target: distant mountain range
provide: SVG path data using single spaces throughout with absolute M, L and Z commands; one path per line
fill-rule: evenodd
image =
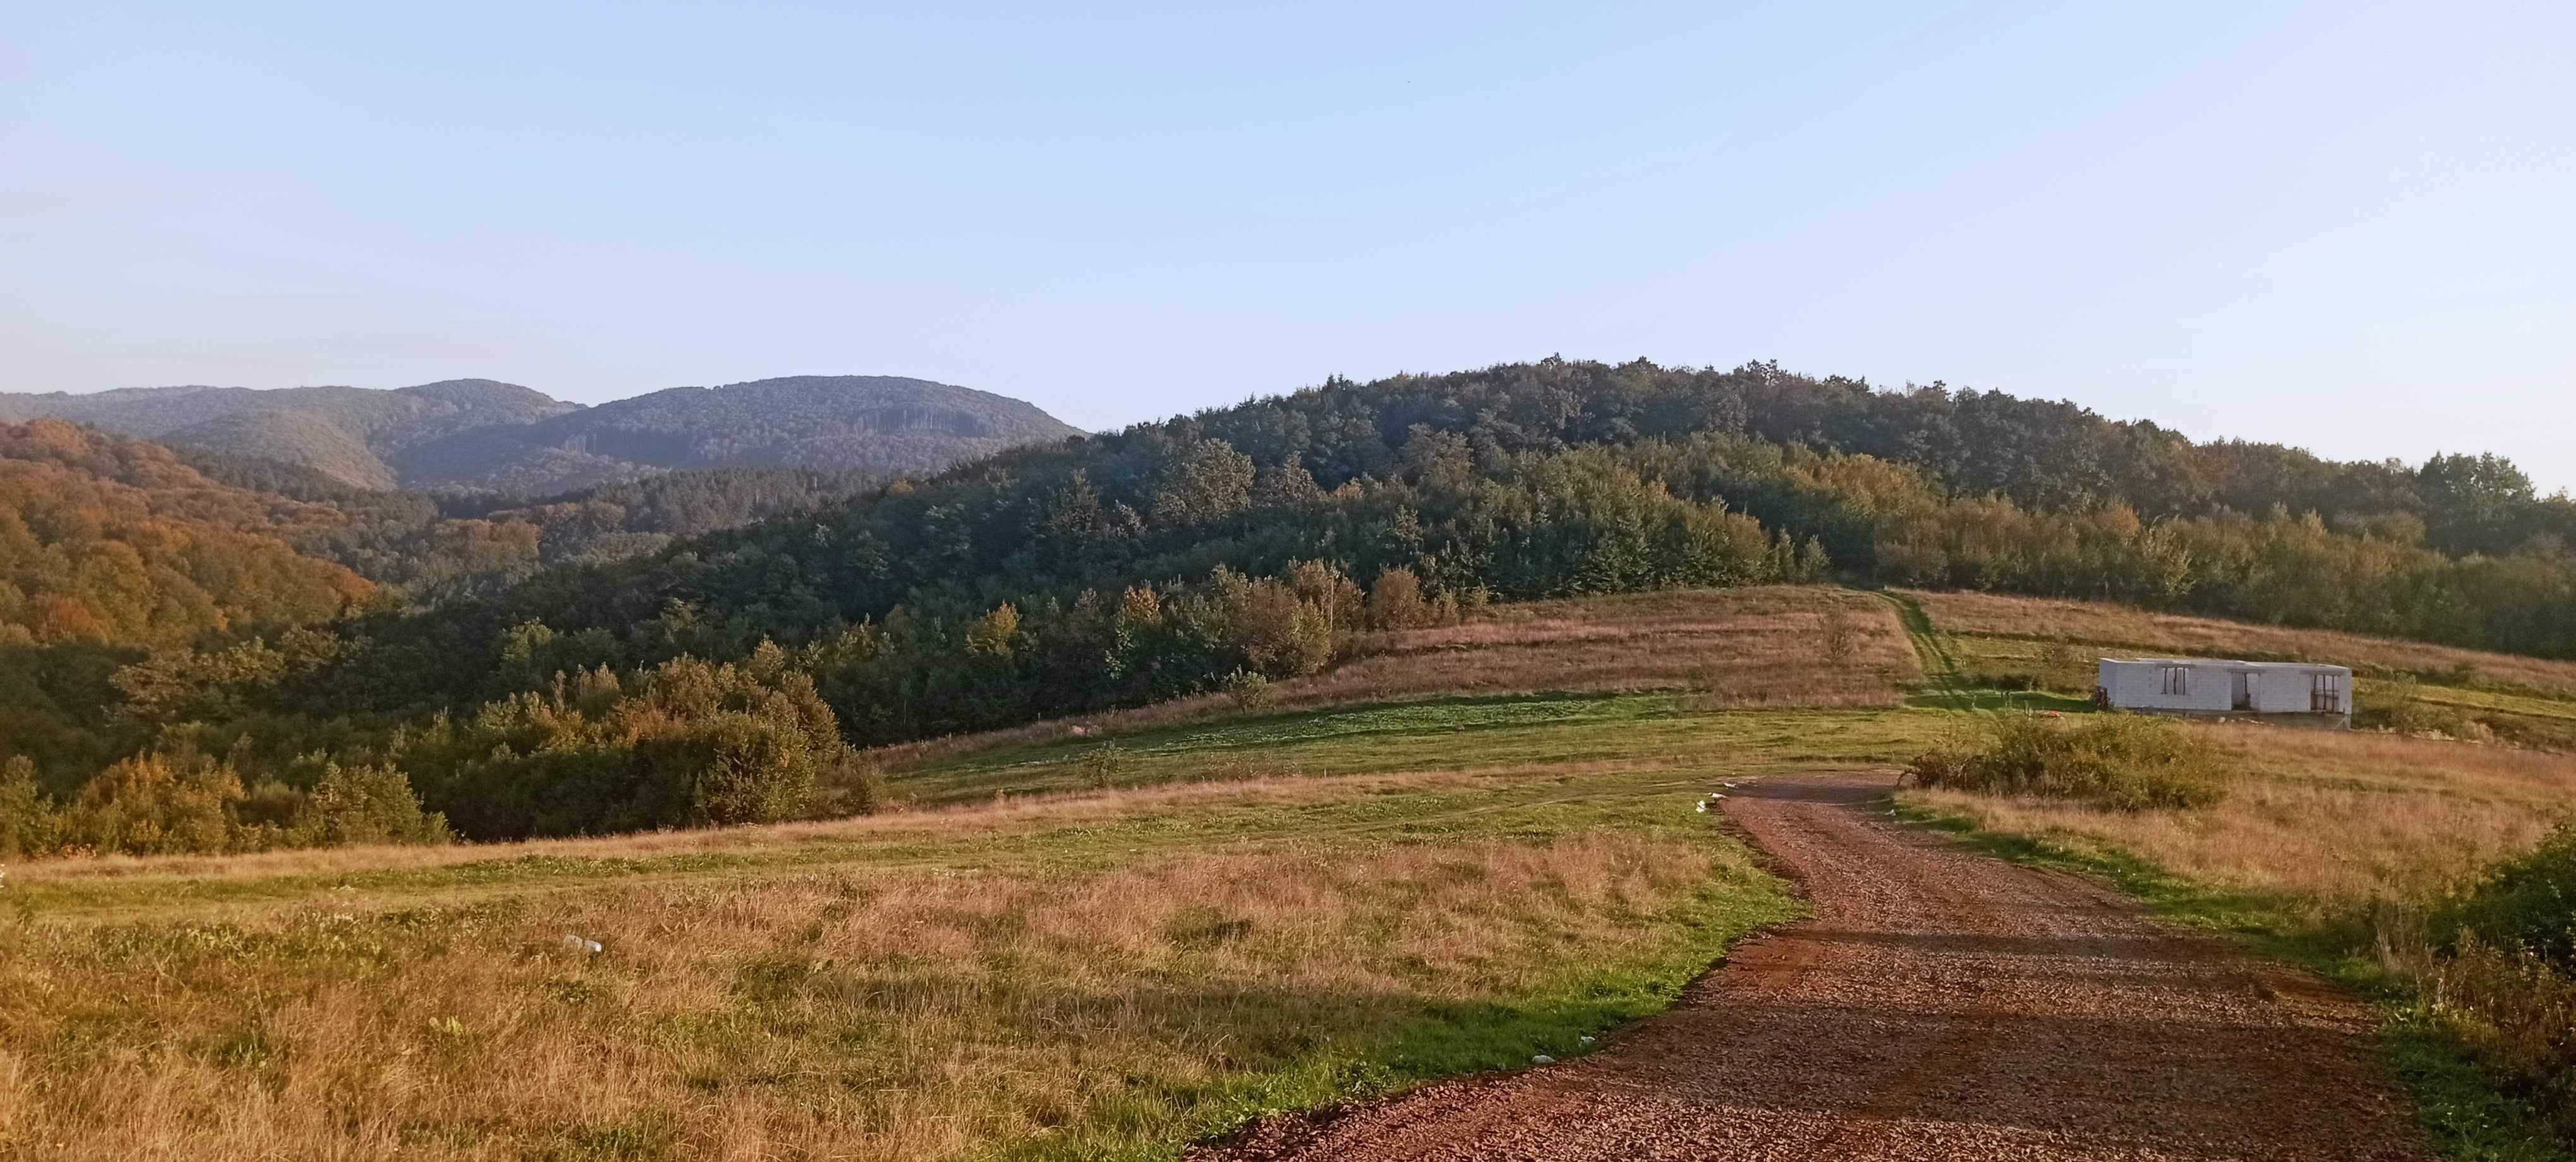
M 268 390 L 198 386 L 123 389 L 94 393 L 0 394 L 0 423 L 50 415 L 141 438 L 268 458 L 315 469 L 348 484 L 369 488 L 483 489 L 533 495 L 630 480 L 667 470 L 733 467 L 804 467 L 886 473 L 925 473 L 1015 445 L 1060 439 L 1080 432 L 1025 401 L 921 379 L 874 376 L 799 376 L 707 388 L 678 387 L 587 408 L 525 387 L 482 379 L 452 380 L 388 390 L 334 386 Z

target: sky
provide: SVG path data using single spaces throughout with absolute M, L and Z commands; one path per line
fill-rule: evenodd
M 1017 396 L 1095 430 L 1346 377 L 1457 370 L 1548 355 L 1725 367 L 1760 358 L 1797 370 L 2062 398 L 2191 433 L 2286 442 L 2350 460 L 2490 449 L 2515 458 L 2549 492 L 2576 481 L 2576 4 L 1471 4 L 1127 5 L 88 3 L 0 5 L 0 391 L 180 384 L 390 386 L 477 375 L 591 403 L 661 388 L 799 374 L 908 374 Z

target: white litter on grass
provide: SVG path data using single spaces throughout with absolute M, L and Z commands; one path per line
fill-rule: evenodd
M 586 939 L 575 934 L 568 933 L 563 936 L 563 945 L 568 951 L 583 952 L 594 955 L 603 952 L 603 945 L 598 941 Z
M 1704 800 L 1695 804 L 1695 811 L 1698 813 L 1706 813 L 1708 809 L 1708 805 Z
M 1540 1065 L 1551 1064 L 1555 1062 L 1554 1058 L 1545 1054 L 1538 1054 L 1533 1056 L 1532 1063 Z
M 1585 1045 L 1590 1045 L 1595 1042 L 1595 1038 L 1590 1035 L 1585 1035 L 1580 1037 L 1580 1042 Z
M 1735 788 L 1739 785 L 1734 782 L 1724 782 L 1720 785 L 1727 788 Z

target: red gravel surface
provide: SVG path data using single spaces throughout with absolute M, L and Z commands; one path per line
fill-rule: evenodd
M 1262 1124 L 1235 1139 L 1193 1151 L 1194 1160 L 1257 1160 L 2038 1159 L 2426 1159 L 2433 1153 L 2381 1062 L 2366 1006 L 2302 972 L 2151 923 L 2129 902 L 2089 880 L 2013 866 L 1887 816 L 1887 775 L 1772 776 L 1734 792 L 1725 812 L 1809 894 L 1815 916 L 1744 944 L 1670 1011 L 1627 1028 L 1580 1061 L 1428 1086 L 1395 1100 Z

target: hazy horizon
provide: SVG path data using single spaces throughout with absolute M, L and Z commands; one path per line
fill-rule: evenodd
M 2558 120 L 2576 101 L 2576 10 L 2538 3 L 2455 10 L 2201 4 L 2150 12 L 1852 5 L 1787 11 L 1335 6 L 1269 14 L 1166 7 L 873 12 L 761 4 L 711 16 L 683 6 L 460 5 L 431 16 L 266 0 L 218 12 L 139 2 L 31 12 L 0 56 L 0 145 L 22 161 L 0 180 L 0 390 L 36 392 L 177 384 L 402 386 L 470 373 L 585 402 L 790 373 L 903 374 L 1017 397 L 1092 431 L 1347 377 L 1458 370 L 1549 355 L 1721 366 L 1764 357 L 1801 371 L 2061 398 L 2191 435 L 2293 444 L 2341 461 L 2497 451 L 2550 491 L 2576 486 L 2576 354 L 2559 335 L 2576 315 L 2576 160 Z
M 0 394 L 50 394 L 56 391 L 73 395 L 85 395 L 122 390 L 211 389 L 288 390 L 317 387 L 338 387 L 389 391 L 447 381 L 478 380 L 498 382 L 536 391 L 562 402 L 574 403 L 587 408 L 677 388 L 720 388 L 787 378 L 879 377 L 924 380 L 981 391 L 1010 398 L 1026 399 L 1010 392 L 902 372 L 791 372 L 697 384 L 674 384 L 588 399 L 579 399 L 547 389 L 545 385 L 522 382 L 495 376 L 470 374 L 442 375 L 405 383 L 378 385 L 337 382 L 324 382 L 267 386 L 246 384 L 202 383 L 133 384 L 83 390 L 57 389 L 45 392 L 31 392 L 0 388 Z M 2197 443 L 2229 439 L 2255 439 L 2238 433 L 2219 432 L 2207 433 L 2191 431 L 2151 416 L 2133 416 L 2112 414 L 2093 408 L 2109 420 L 2146 420 L 2175 431 Z M 2419 465 L 2430 456 L 2456 452 L 2487 452 L 2495 449 L 2477 448 L 2438 448 L 2419 455 L 2361 456 L 2329 456 L 2338 460 L 2400 460 L 2410 465 Z M 1089 432 L 1099 433 L 1115 431 L 1131 423 L 1150 422 L 1186 412 L 1169 413 L 1165 416 L 1151 416 L 1107 426 L 1090 426 L 1062 415 L 1039 400 L 1027 400 L 1058 419 Z M 2516 462 L 2532 476 L 2540 494 L 2576 491 L 2576 487 L 2546 480 L 2528 464 Z M 1281 395 L 1320 385 L 1326 377 L 1318 376 L 1312 381 L 1269 391 L 1250 393 L 1250 397 Z M 1781 364 L 1783 370 L 1818 375 L 1838 374 L 1831 369 L 1791 367 Z M 1240 398 L 1217 401 L 1202 406 L 1219 407 L 1238 402 Z M 1870 386 L 1882 390 L 1904 387 L 1873 382 Z M 1445 371 L 1469 371 L 1494 364 L 1488 363 Z M 1381 376 L 1351 376 L 1364 382 Z M 1728 367 L 1741 366 L 1745 361 L 1714 365 Z M 1421 372 L 1416 369 L 1404 369 L 1408 372 L 1439 374 L 1443 371 Z M 1926 386 L 1930 381 L 1916 381 L 1917 386 Z M 1589 358 L 1568 354 L 1567 358 Z M 2062 397 L 2048 396 L 2039 398 L 2057 399 Z M 2280 443 L 2288 441 L 2262 441 Z

